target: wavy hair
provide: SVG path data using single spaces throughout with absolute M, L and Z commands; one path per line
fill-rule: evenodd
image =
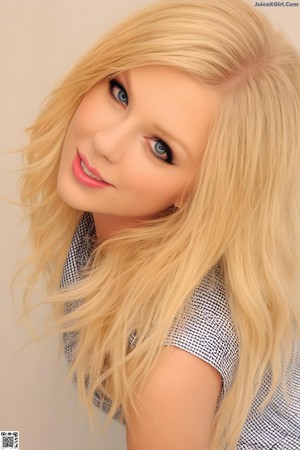
M 79 339 L 69 377 L 76 373 L 79 396 L 93 417 L 92 397 L 96 388 L 113 400 L 107 421 L 111 420 L 121 404 L 125 419 L 131 406 L 135 409 L 135 393 L 159 357 L 166 334 L 197 286 L 217 263 L 222 270 L 232 316 L 239 340 L 240 354 L 236 376 L 215 415 L 210 448 L 235 448 L 255 394 L 268 367 L 272 369 L 273 383 L 267 401 L 283 378 L 291 353 L 292 343 L 299 336 L 300 310 L 295 298 L 294 283 L 299 261 L 300 234 L 298 178 L 299 174 L 299 140 L 300 106 L 299 55 L 281 32 L 275 30 L 266 17 L 241 0 L 169 0 L 148 6 L 115 27 L 95 44 L 70 71 L 47 99 L 37 119 L 29 129 L 32 138 L 24 151 L 26 163 L 25 173 L 21 181 L 21 198 L 28 211 L 32 252 L 27 261 L 35 265 L 26 282 L 32 287 L 40 275 L 46 276 L 48 296 L 42 303 L 52 303 L 55 332 L 77 331 Z M 133 229 L 124 230 L 97 245 L 87 266 L 82 280 L 62 291 L 59 287 L 59 281 L 71 239 L 82 215 L 61 200 L 55 188 L 61 151 L 68 124 L 85 94 L 100 81 L 129 69 L 150 65 L 166 65 L 189 74 L 203 84 L 223 91 L 222 100 L 210 130 L 203 157 L 192 191 L 178 210 L 167 211 Z M 64 315 L 64 303 L 83 298 L 83 303 L 68 315 Z M 134 350 L 127 352 L 128 337 L 135 329 L 139 337 Z M 24 309 L 30 311 L 30 288 L 24 294 Z

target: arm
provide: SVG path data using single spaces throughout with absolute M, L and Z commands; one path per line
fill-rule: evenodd
M 181 349 L 170 346 L 163 349 L 158 363 L 147 379 L 142 389 L 138 392 L 139 404 L 138 408 L 142 421 L 131 410 L 130 417 L 132 423 L 132 429 L 126 426 L 127 450 L 208 450 L 209 440 L 212 422 L 222 384 L 222 377 L 214 367 L 197 357 Z

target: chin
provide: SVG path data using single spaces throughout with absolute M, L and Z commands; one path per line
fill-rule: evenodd
M 59 196 L 63 202 L 74 209 L 84 211 L 84 202 L 80 202 L 79 198 L 76 195 L 74 187 L 67 186 L 65 183 L 61 183 L 59 179 L 58 178 L 57 187 L 57 192 Z

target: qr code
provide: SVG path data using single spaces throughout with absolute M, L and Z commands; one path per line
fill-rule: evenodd
M 14 449 L 19 450 L 19 432 L 17 431 L 1 431 L 1 449 Z

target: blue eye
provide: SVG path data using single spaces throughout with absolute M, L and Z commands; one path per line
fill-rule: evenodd
M 163 144 L 159 141 L 157 141 L 154 146 L 155 151 L 157 151 L 160 155 L 161 153 L 161 155 L 166 153 L 166 150 Z
M 154 156 L 163 161 L 169 164 L 173 164 L 173 153 L 169 146 L 163 141 L 160 139 L 156 138 L 152 138 L 151 141 L 155 143 L 154 144 L 153 147 L 151 144 L 149 145 L 150 149 Z
M 128 96 L 126 91 L 123 86 L 114 79 L 110 79 L 112 80 L 109 80 L 109 90 L 111 95 L 114 100 L 123 104 L 128 105 Z
M 147 145 L 154 157 L 158 158 L 160 160 L 168 164 L 173 164 L 173 152 L 169 146 L 162 140 L 156 137 L 146 137 Z M 113 78 L 109 80 L 109 92 L 114 101 L 120 104 L 127 106 L 129 102 L 128 95 L 122 84 L 117 81 L 117 80 Z

